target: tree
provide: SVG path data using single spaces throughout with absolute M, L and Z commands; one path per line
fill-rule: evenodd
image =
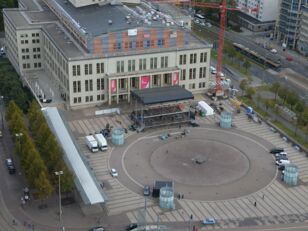
M 280 86 L 279 82 L 275 82 L 271 85 L 270 89 L 275 95 L 275 101 L 276 103 L 277 96 Z
M 273 108 L 275 105 L 275 103 L 270 99 L 265 99 L 265 103 L 264 101 L 265 104 L 266 110 L 267 112 L 269 108 Z
M 284 105 L 287 97 L 289 93 L 289 90 L 288 89 L 284 87 L 280 87 L 278 91 L 278 95 L 282 100 L 283 105 Z
M 248 82 L 247 79 L 243 79 L 240 83 L 240 85 L 239 86 L 242 91 L 242 97 L 244 93 L 245 92 L 248 86 Z
M 257 92 L 256 91 L 253 87 L 250 87 L 246 89 L 246 94 L 249 99 L 252 99 L 253 95 Z
M 45 199 L 49 197 L 53 191 L 53 188 L 50 182 L 47 177 L 46 173 L 44 171 L 40 171 L 35 181 L 34 182 L 34 186 L 37 190 L 37 194 L 39 199 Z
M 248 70 L 251 66 L 250 62 L 246 59 L 245 60 L 243 65 L 246 71 L 246 74 Z
M 294 93 L 289 91 L 286 98 L 286 102 L 290 105 L 292 111 L 293 107 L 294 106 L 295 106 L 299 100 L 298 96 Z

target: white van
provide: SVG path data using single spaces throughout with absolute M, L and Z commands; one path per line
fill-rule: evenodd
M 86 143 L 86 144 L 91 151 L 93 152 L 97 152 L 98 150 L 98 144 L 94 137 L 91 135 L 85 137 Z
M 108 149 L 108 147 L 107 142 L 105 138 L 102 134 L 98 133 L 100 134 L 95 134 L 94 136 L 98 144 L 99 148 L 103 151 L 109 150 Z

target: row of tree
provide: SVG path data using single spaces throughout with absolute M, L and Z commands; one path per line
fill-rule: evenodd
M 40 199 L 44 199 L 51 195 L 58 183 L 55 171 L 63 170 L 64 174 L 61 178 L 61 188 L 62 192 L 70 192 L 73 188 L 73 179 L 71 174 L 64 163 L 62 157 L 62 153 L 41 112 L 39 107 L 35 101 L 32 102 L 29 109 L 28 117 L 25 117 L 21 109 L 16 105 L 14 101 L 10 101 L 6 111 L 6 117 L 11 133 L 16 144 L 15 152 L 19 156 L 21 165 L 30 186 L 35 190 L 36 194 Z M 27 125 L 30 124 L 30 131 Z
M 280 85 L 277 81 L 271 85 L 270 91 L 271 90 L 275 95 L 274 104 L 280 104 L 286 106 L 296 113 L 298 120 L 299 125 L 306 126 L 308 126 L 308 106 L 306 106 L 304 101 L 300 99 L 300 98 L 295 92 L 291 91 L 285 86 Z M 279 96 L 279 101 L 278 99 Z
M 12 100 L 16 101 L 15 102 L 18 106 L 20 108 L 25 112 L 26 112 L 29 105 L 33 98 L 33 97 L 29 89 L 25 87 L 23 87 L 21 82 L 16 72 L 7 59 L 1 59 L 0 66 L 0 91 L 2 96 L 4 96 L 4 101 L 6 104 Z
M 59 146 L 54 136 L 49 128 L 44 116 L 42 113 L 40 108 L 36 101 L 32 101 L 28 113 L 29 124 L 31 132 L 37 148 L 41 156 L 44 161 L 48 171 L 51 180 L 54 186 L 58 184 L 58 180 L 54 173 L 60 170 L 64 173 L 61 179 L 61 192 L 70 192 L 73 187 L 73 178 L 70 172 L 65 164 L 63 160 L 63 155 L 62 150 Z
M 15 152 L 19 156 L 21 165 L 23 169 L 28 182 L 31 187 L 35 189 L 37 195 L 40 199 L 44 199 L 48 197 L 53 191 L 53 187 L 48 177 L 48 172 L 43 160 L 38 152 L 25 124 L 24 116 L 20 108 L 12 101 L 11 101 L 7 107 L 6 116 L 11 134 L 12 134 L 16 144 Z

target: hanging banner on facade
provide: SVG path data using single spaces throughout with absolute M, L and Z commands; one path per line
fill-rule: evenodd
M 179 72 L 174 72 L 172 78 L 172 85 L 179 85 Z
M 116 93 L 117 88 L 116 84 L 116 80 L 114 79 L 110 81 L 110 85 L 111 93 L 112 94 Z
M 141 89 L 149 88 L 150 86 L 150 76 L 142 76 L 141 79 Z

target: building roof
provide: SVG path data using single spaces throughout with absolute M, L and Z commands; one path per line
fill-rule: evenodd
M 143 26 L 144 27 L 165 27 L 161 20 L 154 21 L 153 19 L 149 24 L 144 22 L 144 17 L 141 17 L 141 12 L 148 13 L 151 12 L 141 5 L 137 6 L 139 7 L 134 6 L 116 5 L 105 5 L 101 6 L 97 5 L 91 5 L 83 7 L 77 8 L 73 6 L 70 2 L 61 0 L 55 0 L 60 7 L 72 18 L 89 36 L 94 37 L 104 34 L 117 31 L 121 31 Z M 108 21 L 111 20 L 112 24 Z
M 64 152 L 65 159 L 71 168 L 74 173 L 75 177 L 76 186 L 79 191 L 82 198 L 85 204 L 91 204 L 91 205 L 105 202 L 105 199 L 100 190 L 98 185 L 95 181 L 89 170 L 86 166 L 80 155 L 61 117 L 57 108 L 55 107 L 47 107 L 42 110 L 48 122 L 48 123 L 56 137 Z
M 138 90 L 132 90 L 131 92 L 131 96 L 134 97 L 142 103 L 142 104 L 147 105 L 163 103 L 170 102 L 187 100 L 194 99 L 194 98 L 193 94 L 189 91 L 179 86 L 172 86 L 168 87 L 150 88 Z

